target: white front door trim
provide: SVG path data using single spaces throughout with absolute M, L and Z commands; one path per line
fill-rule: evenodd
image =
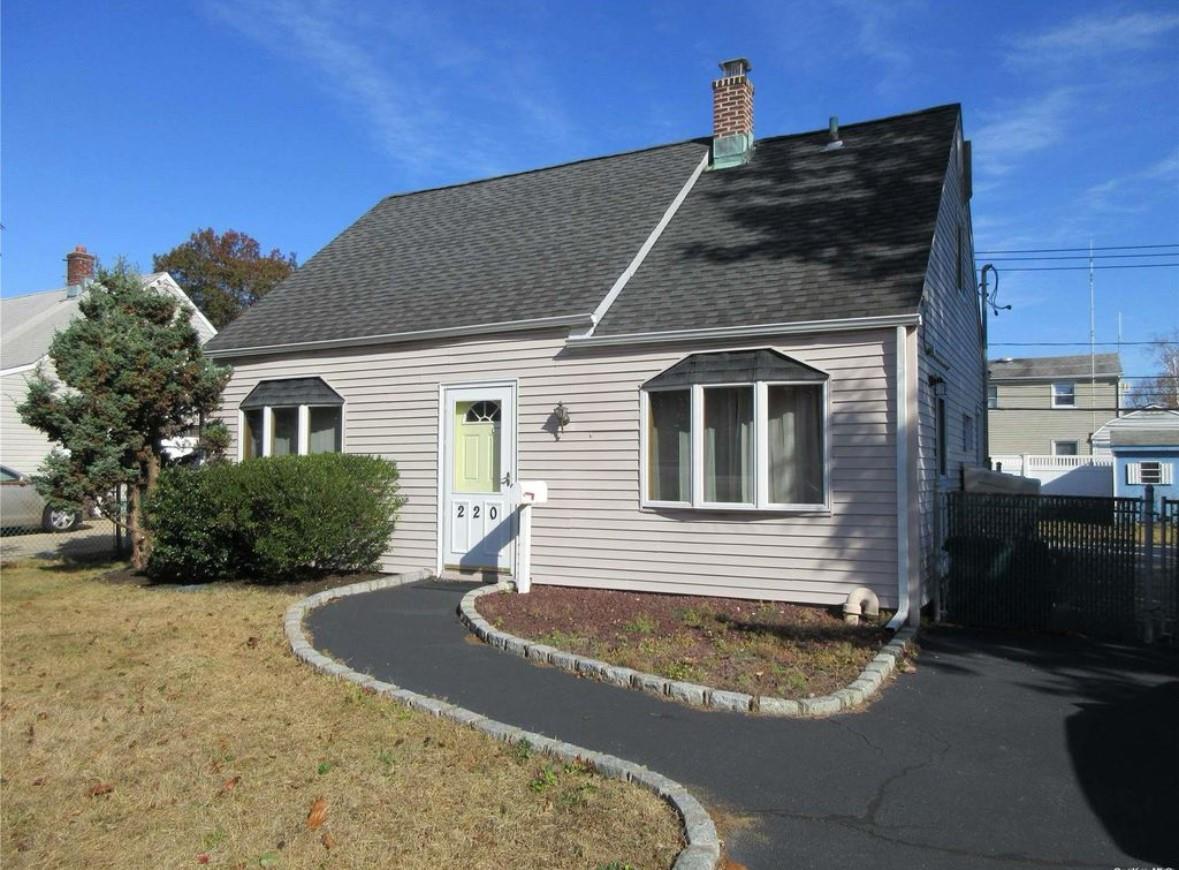
M 439 383 L 438 400 L 437 472 L 437 527 L 436 572 L 440 575 L 446 570 L 452 522 L 451 505 L 454 474 L 454 410 L 456 402 L 486 399 L 501 399 L 502 418 L 501 422 L 502 454 L 501 476 L 509 473 L 513 484 L 517 479 L 518 407 L 518 383 L 515 378 Z M 512 574 L 515 565 L 517 544 L 514 527 L 516 505 L 509 496 L 513 489 L 500 483 L 505 516 L 501 522 L 509 522 L 510 541 L 502 550 L 499 567 Z

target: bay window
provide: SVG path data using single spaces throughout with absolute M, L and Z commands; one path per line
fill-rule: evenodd
M 647 490 L 652 501 L 683 502 L 691 499 L 690 480 L 691 457 L 690 426 L 691 393 L 686 389 L 650 392 L 648 403 L 648 442 L 650 449 L 648 468 Z
M 267 456 L 302 455 L 312 453 L 341 452 L 343 431 L 343 398 L 318 377 L 260 381 L 242 403 L 239 412 L 239 458 L 244 459 Z
M 829 503 L 827 476 L 827 375 L 773 350 L 693 354 L 643 386 L 643 502 L 645 506 L 727 510 L 826 510 Z

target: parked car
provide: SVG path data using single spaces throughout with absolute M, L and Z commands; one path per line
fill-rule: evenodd
M 6 530 L 17 529 L 40 528 L 47 532 L 71 532 L 80 525 L 82 516 L 80 511 L 51 508 L 37 491 L 28 476 L 6 466 L 0 466 L 0 527 Z

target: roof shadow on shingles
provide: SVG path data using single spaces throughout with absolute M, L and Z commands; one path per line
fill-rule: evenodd
M 208 347 L 222 350 L 335 340 L 591 313 L 634 256 L 707 151 L 707 140 L 690 141 L 446 187 L 386 197 L 339 235 L 282 284 L 222 331 Z
M 758 140 L 750 164 L 703 174 L 667 229 L 595 331 L 596 335 L 623 334 L 896 314 L 917 311 L 960 107 L 954 104 L 841 128 L 844 148 L 825 152 L 826 130 Z

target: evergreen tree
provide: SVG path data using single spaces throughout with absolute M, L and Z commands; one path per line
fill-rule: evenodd
M 31 381 L 26 400 L 17 408 L 24 422 L 46 433 L 62 450 L 54 449 L 33 480 L 38 489 L 52 504 L 77 506 L 90 499 L 128 532 L 133 567 L 144 568 L 151 546 L 141 517 L 145 496 L 154 488 L 164 457 L 162 442 L 179 434 L 216 409 L 231 370 L 207 360 L 189 320 L 192 311 L 167 294 L 145 287 L 141 278 L 121 262 L 113 270 L 102 270 L 78 303 L 81 315 L 54 337 L 48 353 L 56 379 L 39 367 Z M 130 490 L 125 521 L 112 510 L 109 494 L 124 484 Z

